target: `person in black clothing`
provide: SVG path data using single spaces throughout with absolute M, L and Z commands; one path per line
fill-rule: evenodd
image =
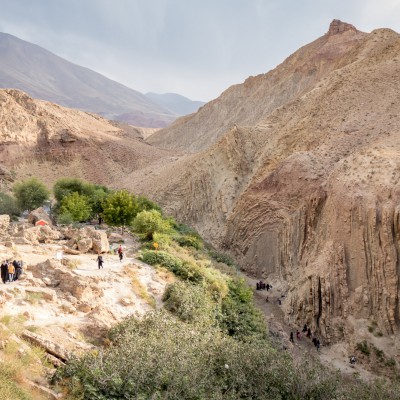
M 103 268 L 103 265 L 104 261 L 102 257 L 103 256 L 99 254 L 97 259 L 98 265 L 99 270 L 101 268 Z
M 290 342 L 294 343 L 294 337 L 293 332 L 290 332 Z
M 20 276 L 21 276 L 23 272 L 23 267 L 22 269 L 23 264 L 22 259 L 21 261 L 17 261 L 17 265 L 15 269 L 15 276 L 14 280 L 18 280 Z
M 1 279 L 5 285 L 8 277 L 8 265 L 7 261 L 4 260 L 1 265 L 0 267 L 1 271 Z
M 307 324 L 304 324 L 304 326 L 302 330 L 303 333 L 307 332 L 308 329 Z

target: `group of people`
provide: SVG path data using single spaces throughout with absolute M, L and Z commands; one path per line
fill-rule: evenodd
M 256 290 L 265 290 L 265 288 L 268 292 L 270 290 L 268 289 L 272 289 L 272 286 L 267 283 L 267 284 L 261 280 L 260 281 L 256 283 Z
M 310 327 L 305 324 L 304 325 L 301 333 L 297 328 L 296 333 L 296 337 L 299 342 L 302 338 L 302 334 L 309 338 L 312 338 L 312 342 L 318 351 L 320 350 L 321 343 L 319 339 L 316 336 L 312 335 L 312 333 Z M 290 342 L 294 343 L 294 335 L 292 331 L 290 333 Z
M 2 264 L 0 265 L 1 279 L 4 284 L 8 282 L 10 283 L 19 279 L 23 271 L 23 262 L 21 261 L 13 260 L 12 262 L 9 260 L 3 260 Z
M 102 269 L 103 268 L 104 260 L 102 255 L 100 254 L 98 254 L 97 260 L 96 260 L 98 264 L 98 269 Z M 117 250 L 117 251 L 119 258 L 120 262 L 122 262 L 124 255 L 124 250 L 122 246 L 123 245 L 120 245 Z

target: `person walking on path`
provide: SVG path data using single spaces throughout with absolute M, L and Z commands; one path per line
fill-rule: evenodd
M 122 262 L 123 256 L 123 249 L 121 244 L 118 248 L 117 252 L 118 252 L 120 262 Z
M 290 342 L 294 343 L 294 338 L 292 330 L 290 333 Z
M 103 267 L 103 265 L 104 261 L 102 255 L 99 254 L 97 260 L 98 265 L 98 269 L 104 268 Z
M 302 340 L 301 339 L 301 334 L 299 330 L 296 330 L 296 336 L 298 341 Z

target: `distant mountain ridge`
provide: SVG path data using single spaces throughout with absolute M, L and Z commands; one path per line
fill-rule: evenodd
M 206 102 L 198 101 L 193 101 L 181 95 L 174 93 L 168 93 L 162 94 L 149 92 L 144 95 L 149 98 L 156 103 L 176 114 L 181 116 L 197 112 L 199 108 L 203 106 Z
M 167 126 L 176 119 L 177 115 L 138 91 L 131 89 L 100 74 L 91 70 L 72 63 L 52 53 L 37 45 L 25 41 L 6 33 L 0 33 L 0 88 L 15 88 L 25 91 L 32 97 L 53 102 L 61 105 L 99 114 L 109 119 L 124 120 L 120 115 L 130 114 L 130 123 L 140 126 L 157 128 Z

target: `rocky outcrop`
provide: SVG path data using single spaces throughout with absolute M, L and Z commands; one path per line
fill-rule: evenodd
M 109 251 L 109 243 L 106 231 L 102 230 L 97 230 L 93 227 L 85 227 L 80 229 L 76 229 L 70 226 L 62 229 L 61 231 L 64 238 L 69 239 L 67 243 L 68 247 L 73 250 L 77 250 L 79 253 L 84 252 L 92 251 L 97 254 L 98 253 L 104 253 Z M 73 252 L 69 254 L 74 254 Z
M 282 306 L 287 321 L 297 324 L 308 323 L 328 341 L 340 340 L 349 318 L 360 318 L 376 322 L 381 332 L 392 334 L 400 328 L 398 281 L 400 277 L 398 217 L 400 170 L 400 108 L 395 94 L 400 90 L 398 55 L 400 51 L 400 36 L 386 28 L 367 34 L 356 31 L 352 26 L 333 21 L 329 34 L 302 48 L 269 74 L 254 78 L 225 92 L 221 98 L 206 106 L 193 119 L 170 128 L 165 138 L 158 132 L 152 143 L 165 143 L 185 132 L 184 146 L 197 134 L 205 151 L 182 158 L 169 168 L 146 177 L 153 183 L 150 188 L 139 186 L 166 207 L 168 211 L 196 227 L 201 234 L 223 251 L 232 254 L 248 274 L 261 277 L 277 276 L 288 284 L 288 290 Z M 203 131 L 216 132 L 221 125 L 212 108 L 234 103 L 242 106 L 237 93 L 246 93 L 253 80 L 258 82 L 257 92 L 265 114 L 252 126 L 232 125 L 214 145 Z M 301 94 L 288 83 L 294 71 L 299 72 L 306 81 L 300 81 Z M 260 92 L 283 102 L 273 110 Z M 207 123 L 199 130 L 193 127 L 200 118 Z M 268 85 L 275 85 L 273 91 L 263 91 Z M 209 127 L 213 120 L 215 129 Z
M 357 30 L 353 25 L 346 23 L 343 22 L 337 19 L 334 19 L 331 23 L 329 27 L 328 35 L 334 35 L 348 31 L 358 32 L 357 31 Z
M 55 343 L 35 333 L 31 332 L 27 330 L 24 330 L 21 335 L 24 339 L 29 341 L 45 350 L 48 353 L 54 356 L 61 361 L 65 362 L 71 359 L 72 354 L 64 348 L 59 343 Z
M 28 222 L 34 225 L 35 225 L 37 221 L 42 220 L 46 222 L 50 225 L 52 225 L 52 222 L 49 216 L 45 210 L 41 207 L 30 212 L 28 218 Z

